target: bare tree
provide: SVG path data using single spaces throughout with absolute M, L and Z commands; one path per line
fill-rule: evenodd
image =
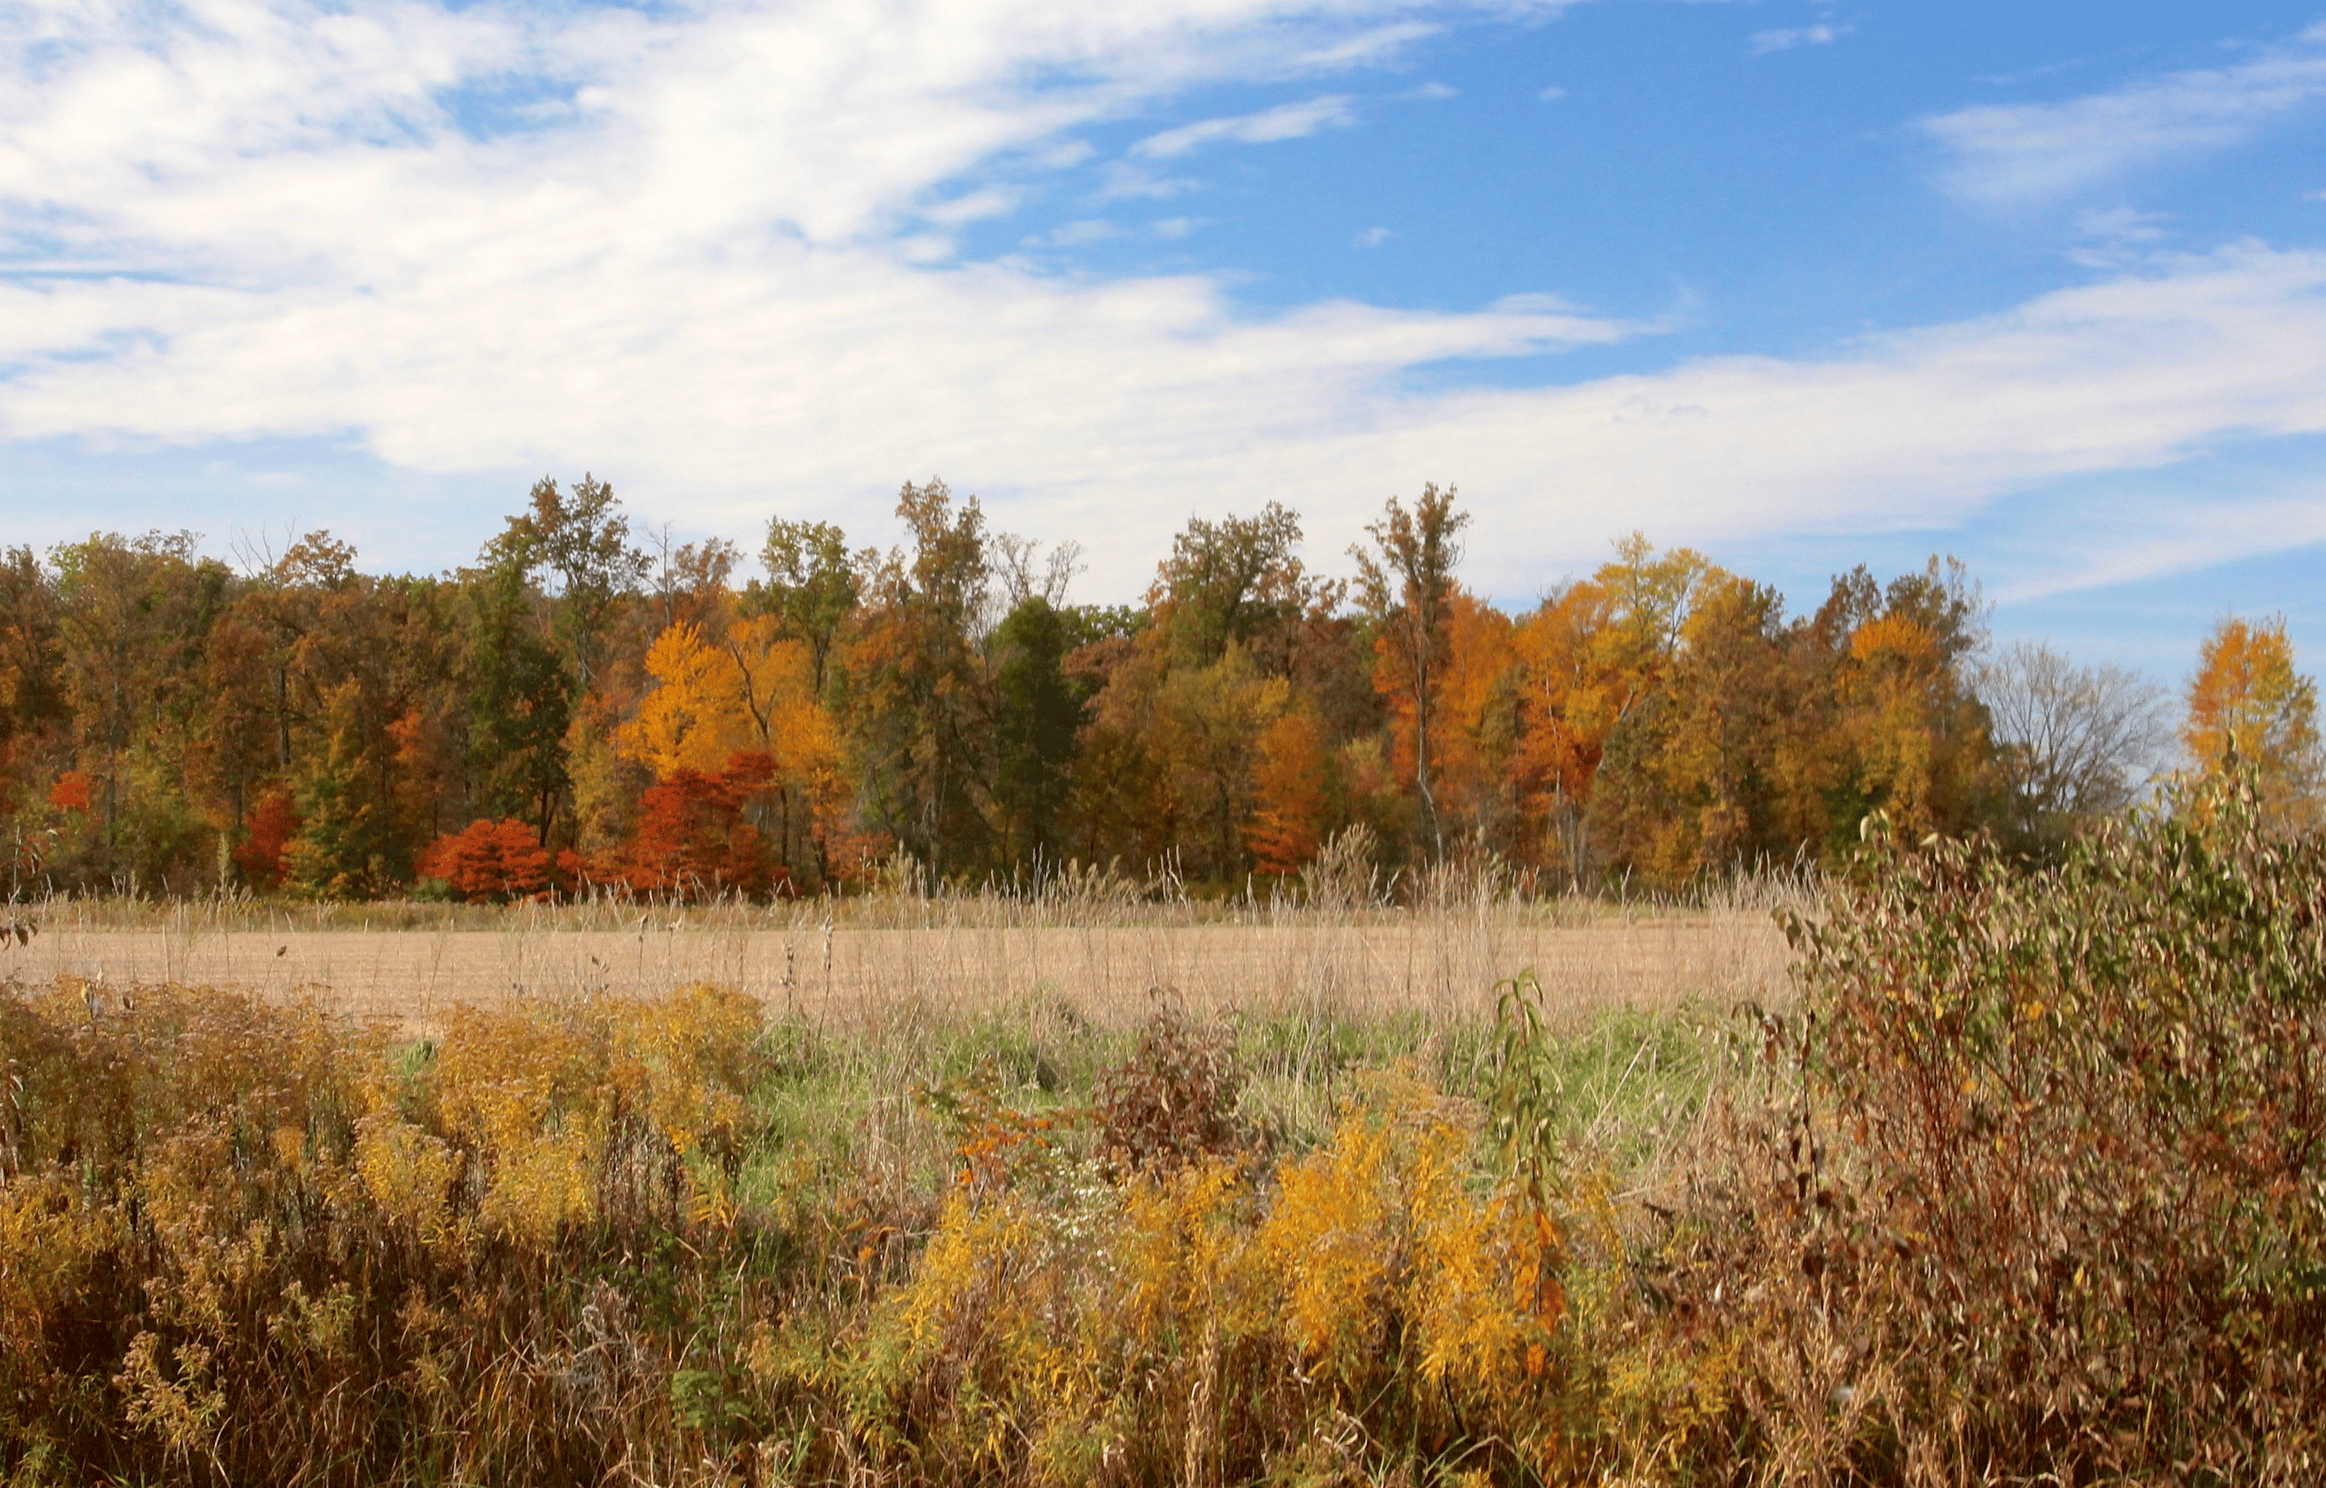
M 1979 670 L 1977 687 L 1990 715 L 1992 731 L 2021 829 L 2032 841 L 2052 838 L 2079 822 L 2124 808 L 2163 762 L 2171 737 L 2163 689 L 2134 673 L 2110 665 L 2076 666 L 2066 655 L 2040 643 L 2019 642 Z

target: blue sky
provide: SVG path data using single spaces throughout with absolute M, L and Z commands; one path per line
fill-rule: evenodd
M 1434 3 L 1165 0 L 1130 8 L 1036 0 L 835 0 L 645 7 L 72 0 L 0 10 L 0 540 L 43 545 L 98 529 L 195 528 L 223 555 L 328 526 L 379 567 L 437 569 L 466 561 L 538 474 L 606 476 L 641 520 L 746 545 L 772 513 L 839 520 L 861 541 L 887 540 L 896 485 L 940 473 L 1009 530 L 1085 546 L 1080 598 L 1129 599 L 1186 516 L 1293 504 L 1328 570 L 1388 495 L 1454 481 L 1475 513 L 1469 579 L 1512 605 L 1591 568 L 1633 527 L 1816 601 L 1834 570 L 1960 554 L 1996 600 L 1995 629 L 2176 679 L 2219 615 L 2284 613 L 2312 671 L 2326 641 L 2326 6 L 2215 4 Z

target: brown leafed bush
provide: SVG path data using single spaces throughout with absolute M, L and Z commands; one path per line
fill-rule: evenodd
M 1888 1482 L 2317 1482 L 2326 1471 L 2326 840 L 2266 833 L 2249 790 L 2217 782 L 2180 801 L 2173 815 L 2124 821 L 2075 846 L 2054 870 L 2020 872 L 1986 844 L 1879 845 L 1821 922 L 1792 924 L 1807 1001 L 1802 1020 L 1766 1019 L 1768 1088 L 1726 1100 L 1693 1167 L 1694 1199 L 1648 1278 L 1661 1309 L 1657 1343 L 1720 1398 L 1691 1449 L 1752 1474 Z
M 1202 1157 L 1228 1154 L 1240 1144 L 1234 1114 L 1242 1080 L 1232 1028 L 1222 1022 L 1196 1023 L 1169 997 L 1159 997 L 1156 1009 L 1141 1030 L 1129 1058 L 1101 1078 L 1093 1109 L 1101 1150 L 1112 1163 L 1131 1169 L 1175 1167 Z

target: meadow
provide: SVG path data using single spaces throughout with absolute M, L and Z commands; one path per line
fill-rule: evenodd
M 2326 1465 L 2326 843 L 2265 832 L 2249 798 L 2216 784 L 2171 814 L 2109 825 L 2038 870 L 1977 844 L 1875 842 L 1848 873 L 1788 888 L 1750 904 L 1526 903 L 1492 892 L 1412 906 L 1017 902 L 900 895 L 837 906 L 693 907 L 683 927 L 594 922 L 612 903 L 556 911 L 51 903 L 0 995 L 0 1472 L 12 1483 L 760 1483 L 2311 1482 Z M 31 957 L 158 943 L 188 972 L 236 937 L 332 936 L 662 942 L 765 968 L 788 938 L 796 993 L 824 916 L 890 976 L 955 935 L 960 972 L 910 995 L 784 1001 L 763 982 L 562 979 L 575 962 L 528 950 L 515 964 L 564 968 L 401 1015 L 324 992 L 211 990 L 124 968 L 99 980 Z M 1101 997 L 1025 960 L 1073 937 L 1237 937 L 1239 962 L 1172 951 L 1210 983 Z M 1380 971 L 1375 944 L 1413 945 L 1407 980 Z M 1302 982 L 1334 942 L 1341 982 Z M 1565 947 L 1533 975 L 1495 960 Z

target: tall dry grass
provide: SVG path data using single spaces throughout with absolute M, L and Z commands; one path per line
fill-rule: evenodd
M 235 899 L 169 903 L 51 900 L 16 911 L 40 932 L 28 941 L 0 940 L 0 974 L 43 983 L 63 975 L 116 984 L 150 981 L 242 986 L 276 998 L 323 987 L 340 1009 L 433 1028 L 454 1004 L 548 995 L 657 995 L 704 980 L 734 986 L 776 1006 L 825 1020 L 856 1021 L 916 1003 L 956 1012 L 1064 996 L 1102 1022 L 1136 1021 L 1149 988 L 1166 985 L 1200 1008 L 1313 1002 L 1356 1014 L 1409 1010 L 1482 1017 L 1496 982 L 1516 966 L 1535 966 L 1554 1001 L 1578 1013 L 1611 1004 L 1665 1008 L 1690 997 L 1721 1002 L 1782 995 L 1785 948 L 1767 913 L 1770 903 L 1814 903 L 1815 885 L 1799 879 L 1738 880 L 1694 904 L 1529 898 L 1494 865 L 1431 875 L 1403 905 L 1322 885 L 1306 898 L 1192 899 L 1167 876 L 1134 882 L 1109 873 L 1058 873 L 1024 892 L 923 893 L 909 875 L 887 893 L 787 904 L 644 905 L 606 897 L 559 905 L 296 905 Z

